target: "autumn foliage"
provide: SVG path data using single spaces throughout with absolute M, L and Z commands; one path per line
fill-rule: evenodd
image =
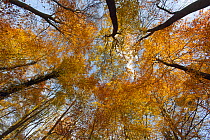
M 40 6 L 35 7 L 30 1 L 7 0 L 1 2 L 0 11 L 0 100 L 0 139 L 37 139 L 48 140 L 89 139 L 93 140 L 104 139 L 128 140 L 133 139 L 143 139 L 147 140 L 164 139 L 169 140 L 208 139 L 209 123 L 210 58 L 210 16 L 208 8 L 199 11 L 193 16 L 176 20 L 169 26 L 157 30 L 148 35 L 149 30 L 163 25 L 170 19 L 166 7 L 179 1 L 170 2 L 153 0 L 143 2 L 132 0 L 119 1 L 107 0 L 108 6 L 103 6 L 103 0 L 85 2 L 77 0 L 40 0 Z M 41 6 L 49 12 L 44 13 L 38 10 Z M 114 2 L 115 4 L 114 11 L 109 4 Z M 96 17 L 104 13 L 101 18 Z

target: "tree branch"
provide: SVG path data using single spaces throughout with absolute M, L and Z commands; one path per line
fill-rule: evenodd
M 157 7 L 162 10 L 170 14 L 175 14 L 177 12 L 172 12 L 162 7 L 160 7 L 157 3 L 156 5 Z
M 60 3 L 56 0 L 51 0 L 61 7 L 74 13 L 77 12 L 82 12 L 79 10 L 75 10 L 71 8 L 66 7 Z
M 159 62 L 160 62 L 168 66 L 176 68 L 184 71 L 187 72 L 194 74 L 196 77 L 201 77 L 205 79 L 210 80 L 210 74 L 198 71 L 194 69 L 183 66 L 178 64 L 173 64 L 175 63 L 171 64 L 166 62 L 162 60 L 157 58 L 156 60 Z
M 35 9 L 29 5 L 17 0 L 8 0 L 10 3 L 15 5 L 19 7 L 29 11 L 35 14 L 36 15 L 40 16 L 42 18 L 55 28 L 59 31 L 60 31 L 56 25 L 52 23 L 52 21 L 56 23 L 59 23 L 59 21 L 58 21 L 51 16 L 51 15 L 43 13 Z
M 83 7 L 82 11 L 86 11 L 90 8 L 98 5 L 104 2 L 96 2 L 98 3 L 88 4 L 84 9 Z
M 147 30 L 147 32 L 153 32 L 164 29 L 165 28 L 171 25 L 175 22 L 189 14 L 201 9 L 202 9 L 209 6 L 210 4 L 210 0 L 199 0 L 195 1 L 194 3 L 192 3 L 181 10 L 176 12 L 175 13 L 174 15 L 165 22 L 151 29 Z
M 71 8 L 67 7 L 60 3 L 56 0 L 51 0 L 54 2 L 59 6 L 65 9 L 66 10 L 68 10 L 74 13 L 78 13 L 88 16 L 92 16 L 88 14 L 84 11 L 86 10 L 82 10 L 76 9 L 75 10 Z M 91 4 L 91 6 L 92 6 L 92 5 Z
M 28 66 L 32 65 L 37 63 L 37 61 L 32 61 L 32 62 L 24 64 L 16 65 L 17 66 L 5 67 L 0 67 L 0 70 L 9 70 L 21 67 Z
M 146 38 L 152 35 L 154 32 L 151 32 L 146 35 L 140 38 L 135 44 L 136 45 L 141 41 Z
M 50 73 L 45 75 L 41 75 L 32 79 L 19 84 L 13 84 L 8 87 L 6 87 L 2 89 L 0 89 L 0 100 L 2 100 L 10 96 L 12 93 L 17 92 L 32 85 L 37 84 L 50 79 L 53 78 L 57 78 L 59 75 L 57 71 L 54 71 Z
M 65 112 L 61 115 L 53 126 L 48 132 L 47 135 L 46 135 L 41 139 L 44 140 L 51 134 L 52 134 L 52 132 L 61 120 L 67 113 L 76 102 L 76 98 L 70 105 Z
M 207 7 L 210 6 L 210 0 L 198 0 L 194 2 L 187 6 L 181 10 L 176 12 L 171 13 L 174 14 L 173 16 L 163 23 L 155 27 L 148 30 L 147 31 L 147 32 L 154 33 L 156 31 L 162 30 L 163 29 L 171 25 L 175 22 L 179 20 L 189 14 Z M 149 34 L 145 36 L 138 40 L 140 41 L 150 36 L 152 34 Z M 165 9 L 160 7 L 160 9 L 161 9 L 168 12 L 169 14 L 169 11 Z
M 175 140 L 179 140 L 179 137 L 182 138 L 182 134 L 177 127 L 176 124 L 171 117 L 170 114 L 168 114 L 166 110 L 162 104 L 162 103 L 154 94 L 153 98 L 154 97 L 159 105 L 158 108 L 160 109 L 161 113 L 164 118 L 168 123 L 169 127 L 173 133 L 174 137 Z
M 14 131 L 18 128 L 20 127 L 29 120 L 37 115 L 49 106 L 51 104 L 46 105 L 48 106 L 43 106 L 47 103 L 50 102 L 53 98 L 49 100 L 48 100 L 42 104 L 39 105 L 34 107 L 31 111 L 30 109 L 30 112 L 26 114 L 17 122 L 13 125 L 11 126 L 4 132 L 0 135 L 0 140 L 2 139 Z

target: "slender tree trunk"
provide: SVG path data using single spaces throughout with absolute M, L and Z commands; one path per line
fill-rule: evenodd
M 106 0 L 106 4 L 107 3 L 110 14 L 110 16 L 112 23 L 113 27 L 113 31 L 111 35 L 108 35 L 113 37 L 117 34 L 118 28 L 118 23 L 117 19 L 116 10 L 115 1 L 113 0 Z
M 51 129 L 48 131 L 47 135 L 42 138 L 42 140 L 46 140 L 46 139 L 52 132 L 61 120 L 68 112 L 71 108 L 76 102 L 76 98 L 67 109 L 58 119 Z
M 54 71 L 50 73 L 45 75 L 41 75 L 32 79 L 19 84 L 13 84 L 8 87 L 6 87 L 2 89 L 0 89 L 0 100 L 2 100 L 10 96 L 12 93 L 17 92 L 32 85 L 41 83 L 42 82 L 48 80 L 52 78 L 57 78 L 59 76 L 58 72 Z
M 34 109 L 25 115 L 16 123 L 10 127 L 4 132 L 0 135 L 0 140 L 2 139 L 14 131 L 20 127 L 25 123 L 31 119 L 32 118 L 39 114 L 41 112 L 49 106 L 49 104 L 46 106 L 42 107 L 42 106 L 52 100 L 49 100 L 45 102 L 45 103 L 35 107 Z

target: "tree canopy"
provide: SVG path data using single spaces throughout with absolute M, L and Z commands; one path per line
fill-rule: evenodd
M 25 0 L 2 0 L 0 4 L 0 108 L 0 139 L 38 139 L 47 140 L 88 139 L 93 140 L 102 139 L 143 139 L 147 140 L 160 139 L 172 140 L 203 139 L 209 139 L 209 124 L 210 58 L 210 14 L 209 10 L 210 0 L 192 0 L 188 3 L 178 0 L 68 0 L 39 0 L 35 1 Z

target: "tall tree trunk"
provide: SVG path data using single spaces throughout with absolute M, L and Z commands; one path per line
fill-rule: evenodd
M 108 35 L 113 37 L 117 34 L 118 28 L 118 23 L 117 19 L 116 10 L 115 1 L 113 0 L 106 0 L 106 4 L 107 3 L 110 14 L 110 16 L 112 23 L 113 27 L 113 31 L 111 35 Z

